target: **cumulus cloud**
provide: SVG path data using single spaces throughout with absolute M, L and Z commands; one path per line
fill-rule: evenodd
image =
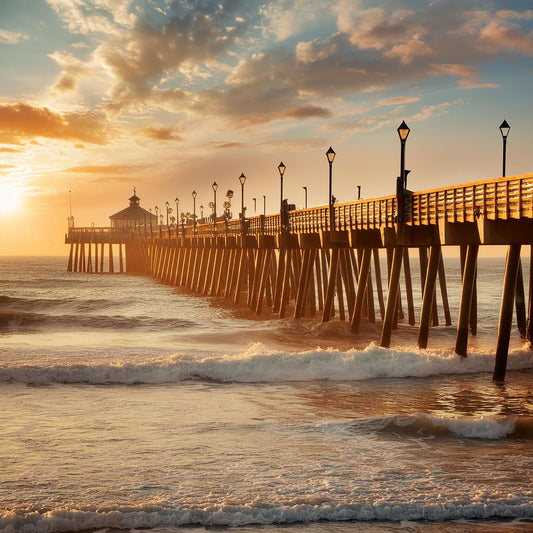
M 109 142 L 109 131 L 103 116 L 99 113 L 93 111 L 66 113 L 57 113 L 45 107 L 37 107 L 24 103 L 16 103 L 12 104 L 0 104 L 0 133 L 4 142 L 14 144 L 20 143 L 21 141 L 40 137 L 73 141 L 81 141 L 96 144 L 105 144 Z
M 54 90 L 60 93 L 71 91 L 75 89 L 79 78 L 83 76 L 89 75 L 89 71 L 85 66 L 83 62 L 72 55 L 67 53 L 55 52 L 48 55 L 52 59 L 64 69 L 54 86 Z
M 72 32 L 84 34 L 95 32 L 104 36 L 90 59 L 91 66 L 100 65 L 107 73 L 110 84 L 100 107 L 110 113 L 146 113 L 158 108 L 174 113 L 227 119 L 234 126 L 245 126 L 280 120 L 304 120 L 310 117 L 328 119 L 337 116 L 334 101 L 345 110 L 344 97 L 353 100 L 356 95 L 419 84 L 425 81 L 455 83 L 464 89 L 496 86 L 484 79 L 485 66 L 515 54 L 533 56 L 533 35 L 530 29 L 533 10 L 499 9 L 479 0 L 422 3 L 412 10 L 413 2 L 378 2 L 374 0 L 339 0 L 336 4 L 327 6 L 317 0 L 254 0 L 250 2 L 239 0 L 172 2 L 154 1 L 141 6 L 129 0 L 47 0 Z M 56 93 L 74 90 L 79 79 L 90 71 L 89 62 L 85 64 L 68 54 L 51 55 L 64 69 L 55 86 Z M 160 140 L 179 140 L 171 129 L 155 128 L 142 134 Z M 324 28 L 319 37 L 312 39 L 308 30 L 316 25 Z
M 135 15 L 128 12 L 133 0 L 45 0 L 48 4 L 56 13 L 71 33 L 85 34 L 85 35 L 97 33 L 112 34 L 116 31 L 117 25 L 122 26 L 131 26 L 136 19 Z

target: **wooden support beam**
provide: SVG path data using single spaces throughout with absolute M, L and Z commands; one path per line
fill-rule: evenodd
M 374 269 L 376 284 L 376 289 L 377 293 L 381 319 L 383 320 L 385 315 L 385 307 L 383 293 L 382 283 L 381 268 L 379 254 L 379 249 L 375 248 L 373 250 Z
M 526 335 L 526 339 L 529 345 L 529 349 L 533 349 L 533 244 L 530 247 L 530 257 L 529 280 L 528 303 L 528 321 Z
M 69 257 L 68 261 L 67 270 L 68 272 L 72 272 L 73 268 L 73 258 L 74 244 L 72 241 L 70 244 L 69 255 Z
M 409 254 L 409 248 L 405 247 L 403 253 L 403 261 L 406 293 L 408 312 L 408 323 L 411 325 L 415 325 L 415 318 L 413 296 Z
M 394 248 L 389 279 L 387 301 L 385 311 L 385 317 L 383 322 L 380 346 L 385 347 L 390 347 L 390 342 L 394 316 L 396 309 L 397 298 L 399 290 L 399 283 L 403 253 L 402 248 L 398 247 Z
M 298 282 L 298 286 L 294 312 L 294 318 L 301 318 L 304 314 L 304 306 L 306 299 L 306 287 L 308 287 L 308 274 L 311 258 L 311 249 L 306 249 L 302 250 L 303 256 L 302 265 Z
M 367 281 L 370 268 L 370 261 L 373 249 L 367 248 L 363 250 L 362 260 L 360 263 L 360 270 L 359 272 L 357 290 L 353 312 L 351 318 L 351 331 L 355 334 L 359 332 L 360 321 L 366 287 L 367 287 Z
M 468 337 L 468 326 L 469 326 L 474 283 L 477 266 L 477 258 L 479 246 L 476 244 L 469 245 L 465 251 L 465 258 L 462 281 L 461 298 L 456 338 L 455 353 L 466 358 L 467 353 Z
M 333 302 L 335 294 L 335 290 L 339 258 L 339 248 L 333 248 L 331 251 L 331 261 L 330 261 L 328 278 L 326 294 L 323 313 L 322 316 L 322 322 L 328 322 L 333 314 L 333 309 L 334 305 Z
M 273 302 L 273 313 L 279 313 L 283 284 L 284 270 L 285 262 L 288 250 L 285 248 L 280 248 L 278 252 L 279 256 L 277 272 L 275 286 Z
M 527 319 L 525 305 L 525 298 L 522 265 L 521 259 L 519 259 L 516 285 L 515 292 L 515 304 L 517 327 L 521 338 L 525 338 L 527 329 Z
M 445 318 L 445 322 L 446 326 L 451 325 L 451 317 L 448 298 L 445 273 L 444 263 L 442 254 L 442 250 L 441 252 L 438 269 L 438 275 L 442 301 L 443 303 L 443 309 Z
M 279 312 L 279 318 L 285 318 L 286 310 L 289 299 L 290 294 L 291 272 L 292 269 L 291 264 L 294 250 L 287 249 L 286 252 L 286 257 L 284 265 L 284 271 L 283 276 L 282 289 Z
M 493 381 L 503 381 L 505 378 L 509 345 L 513 314 L 513 305 L 520 255 L 521 244 L 511 244 L 509 246 L 506 263 L 503 292 L 502 295 L 495 361 L 493 376 Z
M 123 254 L 122 243 L 119 243 L 119 271 L 120 273 L 124 273 L 124 267 Z
M 98 251 L 98 243 L 95 243 L 95 256 L 94 269 L 95 273 L 97 273 L 99 272 L 98 265 L 98 258 L 99 260 Z
M 110 241 L 109 246 L 109 271 L 110 273 L 114 273 L 114 264 L 113 253 L 112 244 Z
M 338 304 L 339 314 L 339 320 L 344 321 L 346 318 L 344 302 L 344 296 L 342 278 L 341 272 L 341 268 L 338 267 L 337 270 L 336 291 Z M 339 250 L 339 258 L 340 260 L 341 250 Z
M 104 244 L 102 241 L 101 245 L 100 264 L 100 272 L 103 273 L 104 271 Z
M 418 336 L 418 347 L 424 349 L 427 347 L 430 317 L 433 305 L 435 292 L 435 286 L 438 269 L 438 265 L 440 261 L 441 249 L 441 245 L 432 245 L 430 251 L 430 257 L 425 281 Z

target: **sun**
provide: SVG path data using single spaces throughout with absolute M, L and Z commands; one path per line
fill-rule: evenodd
M 21 205 L 22 193 L 19 187 L 10 184 L 4 183 L 0 183 L 0 215 L 12 214 L 17 208 Z

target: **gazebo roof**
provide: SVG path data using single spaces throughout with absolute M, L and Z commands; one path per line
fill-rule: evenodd
M 134 195 L 129 198 L 130 205 L 126 208 L 110 216 L 109 218 L 115 220 L 119 219 L 122 220 L 141 220 L 146 219 L 150 220 L 157 219 L 157 217 L 148 211 L 139 206 L 140 198 L 136 194 L 136 189 L 134 186 Z
M 143 219 L 145 218 L 149 220 L 151 218 L 155 219 L 157 217 L 137 204 L 133 204 L 109 217 L 111 219 Z

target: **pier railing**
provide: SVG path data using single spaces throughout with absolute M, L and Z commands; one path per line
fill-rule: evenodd
M 533 174 L 526 174 L 416 192 L 404 191 L 404 223 L 411 226 L 434 225 L 440 221 L 453 222 L 473 222 L 482 217 L 493 220 L 533 218 Z M 323 206 L 291 211 L 286 214 L 286 226 L 282 228 L 280 213 L 245 218 L 244 230 L 248 234 L 277 234 L 284 229 L 296 233 L 311 233 L 323 230 L 376 229 L 394 226 L 398 221 L 398 200 L 395 194 L 374 199 L 362 200 L 334 205 L 334 226 L 331 219 L 329 206 Z M 243 233 L 243 225 L 240 218 L 207 223 L 199 223 L 195 226 L 191 222 L 169 226 L 161 225 L 140 225 L 130 228 L 91 227 L 69 228 L 69 237 L 88 239 L 107 238 L 128 240 L 140 237 L 157 237 L 231 235 Z

